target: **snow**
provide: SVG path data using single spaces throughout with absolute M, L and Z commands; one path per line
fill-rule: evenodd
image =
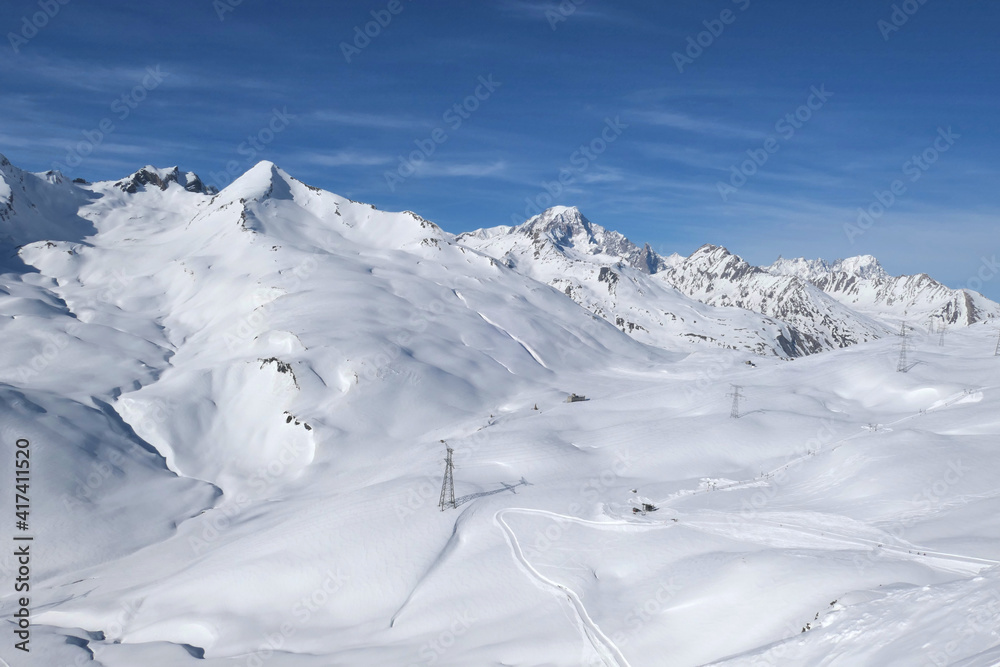
M 792 339 L 792 334 L 782 323 L 740 309 L 708 306 L 688 297 L 638 268 L 640 249 L 616 232 L 610 232 L 584 218 L 577 208 L 555 207 L 517 227 L 501 227 L 464 234 L 458 237 L 457 243 L 484 253 L 517 270 L 566 294 L 585 309 L 614 325 L 636 340 L 662 348 L 687 352 L 705 345 L 745 350 L 753 355 L 788 356 L 778 338 Z
M 870 255 L 861 255 L 829 262 L 820 259 L 814 260 L 807 260 L 803 258 L 789 259 L 780 258 L 773 264 L 765 268 L 770 273 L 777 275 L 789 275 L 812 281 L 823 277 L 831 273 L 839 272 L 862 278 L 883 278 L 888 276 L 876 258 Z
M 810 282 L 841 303 L 858 312 L 880 320 L 898 329 L 903 322 L 916 323 L 938 329 L 953 325 L 963 326 L 976 322 L 1000 317 L 998 306 L 972 290 L 951 290 L 924 274 L 913 276 L 889 276 L 873 256 L 863 255 L 830 263 L 822 260 L 781 259 L 765 269 L 770 275 L 793 276 Z
M 788 361 L 773 342 L 787 324 L 746 310 L 702 304 L 623 261 L 621 236 L 594 226 L 562 246 L 522 244 L 509 227 L 455 238 L 413 213 L 391 213 L 308 187 L 269 162 L 260 164 L 216 195 L 188 191 L 179 183 L 127 192 L 114 183 L 56 184 L 4 165 L 2 181 L 20 193 L 0 235 L 21 238 L 20 262 L 0 273 L 0 468 L 8 480 L 15 438 L 33 443 L 32 521 L 37 551 L 32 589 L 32 654 L 22 655 L 3 644 L 0 657 L 13 666 L 89 664 L 100 666 L 556 665 L 651 666 L 996 664 L 1000 642 L 993 620 L 1000 609 L 1000 474 L 996 326 L 985 322 L 953 328 L 942 348 L 934 334 L 913 331 L 910 372 L 896 373 L 898 342 L 893 335 Z M 445 445 L 455 449 L 457 509 L 438 510 Z M 597 310 L 627 314 L 657 334 L 626 333 Z M 729 419 L 733 383 L 746 395 L 739 419 Z M 9 619 L 14 602 L 9 586 L 0 592 L 0 618 Z M 606 265 L 618 275 L 615 291 L 597 277 Z M 581 214 L 565 208 L 554 215 L 578 224 Z M 644 515 L 631 512 L 642 501 L 660 508 Z M 0 563 L 6 581 L 13 559 L 5 554 Z M 568 299 L 560 277 L 579 291 Z M 568 405 L 569 392 L 591 399 Z

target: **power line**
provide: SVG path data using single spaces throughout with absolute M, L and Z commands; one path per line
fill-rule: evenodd
M 733 401 L 730 418 L 740 418 L 740 400 L 745 398 L 741 393 L 743 387 L 738 385 L 731 385 L 734 391 L 726 396 L 733 396 Z
M 901 330 L 899 336 L 901 337 L 900 344 L 900 354 L 897 366 L 897 372 L 907 372 L 910 367 L 908 363 L 908 355 L 909 345 L 908 330 L 909 328 L 904 321 L 901 326 Z
M 446 466 L 442 486 L 439 504 L 440 511 L 444 511 L 447 507 L 453 509 L 457 507 L 454 490 L 454 484 L 453 473 L 454 469 L 453 456 L 453 449 L 447 446 Z

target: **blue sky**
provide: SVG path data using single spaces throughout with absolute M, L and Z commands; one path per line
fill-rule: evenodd
M 990 262 L 1000 254 L 997 111 L 1000 107 L 1000 4 L 993 2 L 891 1 L 695 0 L 567 0 L 561 4 L 527 0 L 276 2 L 265 0 L 187 0 L 169 3 L 120 3 L 74 0 L 11 0 L 0 7 L 0 115 L 0 151 L 21 167 L 39 172 L 60 165 L 71 177 L 117 179 L 148 163 L 191 170 L 220 185 L 259 159 L 270 159 L 308 183 L 391 210 L 413 209 L 452 232 L 509 223 L 550 202 L 579 206 L 590 219 L 660 251 L 689 253 L 704 243 L 720 244 L 760 265 L 781 255 L 829 258 L 874 253 L 892 273 L 926 272 L 954 287 L 970 286 L 1000 300 L 1000 276 Z M 859 222 L 859 208 L 875 214 Z

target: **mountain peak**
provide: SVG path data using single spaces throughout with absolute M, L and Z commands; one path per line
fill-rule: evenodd
M 171 183 L 176 183 L 189 192 L 205 194 L 213 194 L 217 191 L 210 186 L 206 187 L 198 175 L 192 172 L 181 172 L 177 166 L 170 167 L 165 169 L 147 165 L 126 178 L 114 184 L 125 192 L 132 194 L 137 193 L 140 187 L 153 186 L 165 191 Z
M 589 221 L 576 207 L 559 206 L 550 208 L 511 230 L 528 234 L 539 240 L 544 237 L 560 248 L 574 248 L 592 254 L 599 252 L 605 230 Z
M 572 219 L 587 220 L 577 206 L 552 206 L 541 214 L 541 217 L 563 217 Z
M 864 278 L 885 277 L 888 275 L 877 259 L 871 255 L 862 255 L 836 261 L 833 265 L 833 270 L 844 272 Z
M 459 241 L 466 240 L 479 247 L 490 243 L 494 244 L 493 252 L 498 255 L 509 255 L 514 248 L 528 246 L 536 258 L 542 253 L 553 252 L 562 256 L 589 262 L 596 258 L 604 264 L 622 263 L 647 274 L 657 273 L 666 266 L 665 261 L 647 244 L 641 249 L 620 233 L 603 227 L 592 222 L 575 206 L 554 206 L 516 226 L 502 226 L 468 232 L 458 236 Z M 497 249 L 501 247 L 506 248 L 500 253 Z
M 693 252 L 688 259 L 697 262 L 717 262 L 725 260 L 728 258 L 734 258 L 743 261 L 739 256 L 735 255 L 723 246 L 711 244 L 704 244 Z
M 847 274 L 848 276 L 865 279 L 887 279 L 888 275 L 877 259 L 871 255 L 861 255 L 829 262 L 821 259 L 809 260 L 803 258 L 785 259 L 780 257 L 770 267 L 764 267 L 766 271 L 774 275 L 781 275 L 794 276 L 809 281 L 814 281 L 829 277 L 833 274 Z
M 223 192 L 241 199 L 292 199 L 292 183 L 296 180 L 270 160 L 261 160 L 223 189 Z
M 593 225 L 577 207 L 558 206 L 547 209 L 518 227 L 523 230 L 529 230 L 542 229 L 547 230 L 562 227 L 569 227 L 573 226 L 587 228 Z

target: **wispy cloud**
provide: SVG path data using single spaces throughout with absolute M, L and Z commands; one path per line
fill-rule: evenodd
M 330 167 L 353 166 L 377 166 L 392 162 L 392 158 L 383 155 L 350 150 L 342 150 L 333 152 L 304 154 L 296 157 L 298 161 L 314 165 Z
M 506 13 L 523 18 L 534 19 L 544 18 L 551 12 L 560 12 L 559 3 L 550 1 L 524 0 L 501 0 L 498 7 Z M 592 7 L 582 6 L 576 7 L 572 15 L 576 17 L 607 18 L 607 14 Z
M 487 163 L 457 163 L 447 164 L 432 162 L 426 162 L 418 168 L 415 175 L 422 177 L 473 177 L 496 176 L 504 173 L 507 168 L 507 163 L 501 160 Z
M 605 6 L 600 8 L 594 1 L 579 5 L 570 1 L 562 2 L 547 0 L 500 0 L 498 6 L 501 11 L 513 17 L 528 20 L 543 20 L 547 22 L 554 17 L 560 17 L 560 20 L 576 20 L 581 19 L 613 23 L 630 26 L 634 28 L 643 29 L 651 28 L 650 24 L 621 11 L 618 7 Z M 573 7 L 571 12 L 567 10 L 567 6 Z
M 644 142 L 637 145 L 637 150 L 643 154 L 658 160 L 666 160 L 694 168 L 715 171 L 732 156 L 728 153 L 723 153 L 707 150 L 689 143 L 660 143 Z
M 346 126 L 371 128 L 376 129 L 419 129 L 429 127 L 428 123 L 408 116 L 391 114 L 382 114 L 362 112 L 354 112 L 330 110 L 323 110 L 310 113 L 309 118 L 316 121 Z
M 0 59 L 0 71 L 5 77 L 19 77 L 31 80 L 42 80 L 66 87 L 96 93 L 120 94 L 131 89 L 152 73 L 169 81 L 172 87 L 197 88 L 218 87 L 218 82 L 209 77 L 185 71 L 182 67 L 174 63 L 155 59 L 127 66 L 101 64 L 95 61 L 24 54 L 17 59 Z M 233 88 L 262 87 L 263 83 L 248 79 L 227 80 L 227 86 Z M 268 89 L 273 92 L 274 86 L 270 85 Z
M 650 125 L 661 126 L 684 131 L 704 134 L 735 137 L 756 138 L 761 136 L 759 132 L 748 130 L 741 126 L 709 119 L 696 117 L 681 113 L 662 111 L 633 111 L 628 114 L 630 118 L 638 122 Z
M 585 172 L 580 175 L 580 181 L 585 184 L 608 183 L 617 183 L 626 179 L 621 169 L 600 165 L 595 168 Z

